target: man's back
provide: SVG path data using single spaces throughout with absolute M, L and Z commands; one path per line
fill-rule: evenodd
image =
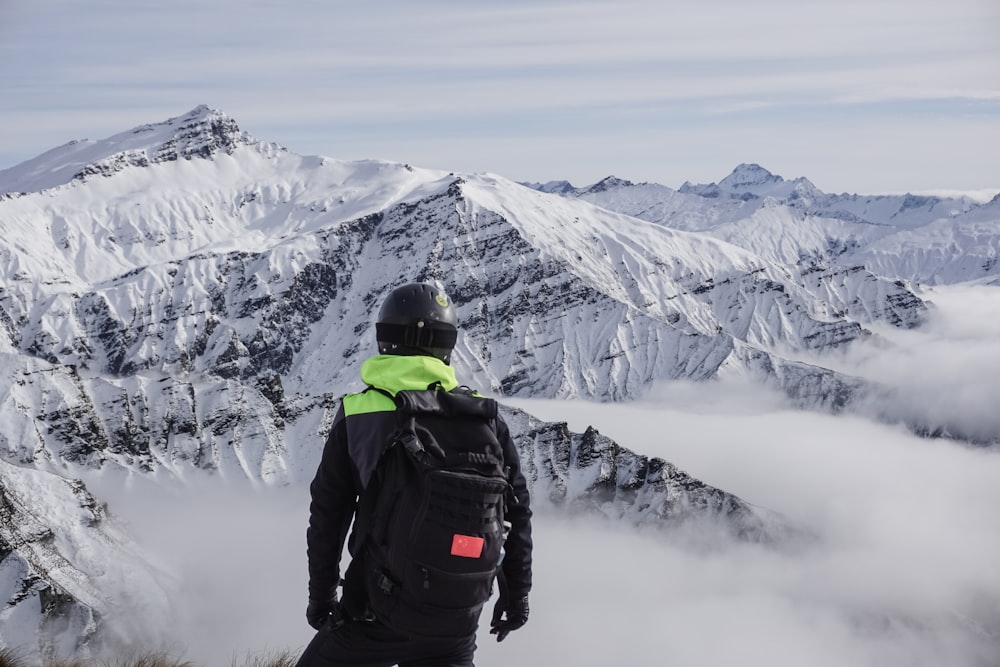
M 527 487 L 511 436 L 493 401 L 461 389 L 448 362 L 456 339 L 454 309 L 443 294 L 433 286 L 414 284 L 395 289 L 383 305 L 376 326 L 380 352 L 362 365 L 361 377 L 368 390 L 346 396 L 333 424 L 313 483 L 308 545 L 310 603 L 306 618 L 319 632 L 304 654 L 299 665 L 412 664 L 422 655 L 433 664 L 472 665 L 479 611 L 489 595 L 494 573 L 498 572 L 503 586 L 492 620 L 498 640 L 527 621 L 527 598 L 531 585 L 531 514 Z M 417 615 L 434 618 L 435 596 L 425 591 L 455 589 L 455 580 L 440 579 L 442 570 L 448 576 L 472 575 L 467 596 L 444 606 L 462 610 L 465 620 L 435 638 L 434 629 L 446 627 L 443 612 L 435 625 L 418 625 Z M 352 521 L 351 564 L 344 580 L 344 605 L 339 603 L 340 557 Z M 511 526 L 499 571 L 496 566 L 507 520 Z M 393 510 L 393 499 L 403 502 L 404 512 Z M 428 482 L 411 484 L 410 476 Z
M 490 596 L 506 536 L 506 508 L 513 495 L 502 447 L 496 436 L 496 402 L 459 389 L 448 392 L 436 389 L 400 391 L 394 395 L 397 426 L 360 500 L 350 543 L 353 560 L 347 578 L 365 581 L 365 604 L 386 624 L 404 634 L 426 637 L 463 637 L 475 633 L 480 611 Z M 350 610 L 351 602 L 345 594 L 345 605 Z

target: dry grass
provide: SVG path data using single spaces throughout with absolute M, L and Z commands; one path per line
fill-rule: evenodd
M 144 654 L 125 654 L 109 658 L 89 660 L 75 659 L 47 661 L 41 667 L 197 667 L 194 663 L 175 659 L 162 652 L 152 652 Z M 231 667 L 294 667 L 298 659 L 297 655 L 289 651 L 272 651 L 256 654 L 248 654 L 242 659 L 234 659 Z M 34 662 L 26 660 L 17 650 L 0 647 L 0 667 L 34 667 Z
M 100 667 L 196 667 L 193 663 L 186 661 L 179 661 L 170 657 L 165 653 L 159 652 L 144 654 L 134 654 L 117 656 L 113 658 L 104 660 L 100 662 Z M 86 667 L 83 665 L 74 665 L 68 667 Z M 48 665 L 45 667 L 58 667 L 54 665 Z
M 295 667 L 298 660 L 298 656 L 289 651 L 273 651 L 252 655 L 248 655 L 241 661 L 234 659 L 232 663 L 232 667 Z
M 15 650 L 7 648 L 0 648 L 0 667 L 26 667 L 25 663 L 18 653 Z
M 78 659 L 50 661 L 45 662 L 43 667 L 196 667 L 192 662 L 177 660 L 162 652 L 151 652 L 142 654 L 136 653 L 129 653 L 107 658 L 91 660 L 82 660 Z

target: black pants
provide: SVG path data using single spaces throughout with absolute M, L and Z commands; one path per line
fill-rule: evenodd
M 473 659 L 476 648 L 475 635 L 460 639 L 411 639 L 397 634 L 377 621 L 359 621 L 349 620 L 339 624 L 327 623 L 316 635 L 307 647 L 298 662 L 296 667 L 390 667 L 394 665 L 401 667 L 474 667 Z

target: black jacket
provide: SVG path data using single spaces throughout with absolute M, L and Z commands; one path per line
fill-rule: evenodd
M 328 600 L 341 579 L 340 561 L 359 497 L 369 481 L 388 437 L 396 427 L 395 406 L 388 397 L 375 390 L 346 396 L 333 424 L 316 474 L 310 488 L 312 497 L 307 542 L 310 599 Z M 495 427 L 497 437 L 503 449 L 505 464 L 511 469 L 511 482 L 516 500 L 507 510 L 507 519 L 513 524 L 505 546 L 506 554 L 502 566 L 510 596 L 526 595 L 531 589 L 531 508 L 526 482 L 521 470 L 518 454 L 506 423 L 498 416 Z M 393 394 L 400 390 L 424 389 L 437 382 L 447 391 L 458 386 L 453 369 L 434 357 L 381 355 L 365 360 L 360 375 L 365 383 Z M 352 607 L 364 607 L 364 601 L 344 599 Z M 346 582 L 344 591 L 357 591 L 359 587 Z

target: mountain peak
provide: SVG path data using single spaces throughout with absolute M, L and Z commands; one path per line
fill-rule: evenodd
M 207 158 L 218 152 L 232 154 L 236 147 L 254 141 L 249 135 L 241 131 L 235 120 L 223 112 L 202 104 L 187 113 L 156 124 L 139 126 L 126 133 L 120 134 L 98 143 L 107 143 L 113 146 L 121 144 L 125 151 L 145 153 L 151 163 L 170 161 L 180 159 Z
M 74 180 L 83 181 L 95 176 L 111 176 L 129 167 L 141 167 L 180 159 L 209 158 L 219 153 L 232 154 L 238 146 L 254 143 L 254 139 L 239 128 L 235 120 L 223 112 L 203 104 L 182 115 L 157 123 L 138 126 L 130 130 L 99 140 L 80 140 L 72 141 L 9 169 L 0 171 L 0 192 L 35 192 L 66 184 Z
M 804 178 L 788 181 L 756 163 L 741 163 L 727 176 L 718 183 L 702 185 L 685 182 L 678 191 L 685 194 L 693 194 L 706 198 L 740 199 L 744 201 L 757 200 L 772 197 L 779 201 L 793 200 L 801 202 L 823 195 L 811 182 Z
M 731 174 L 718 183 L 723 188 L 733 190 L 746 189 L 766 185 L 780 183 L 784 181 L 782 177 L 774 174 L 757 164 L 753 163 L 742 163 L 735 168 Z
M 613 188 L 634 186 L 633 182 L 610 175 L 586 189 L 585 192 L 590 193 L 594 193 L 603 192 Z
M 543 183 L 533 182 L 520 182 L 520 184 L 535 190 L 546 193 L 563 195 L 568 194 L 576 194 L 577 190 L 568 180 L 554 180 Z

